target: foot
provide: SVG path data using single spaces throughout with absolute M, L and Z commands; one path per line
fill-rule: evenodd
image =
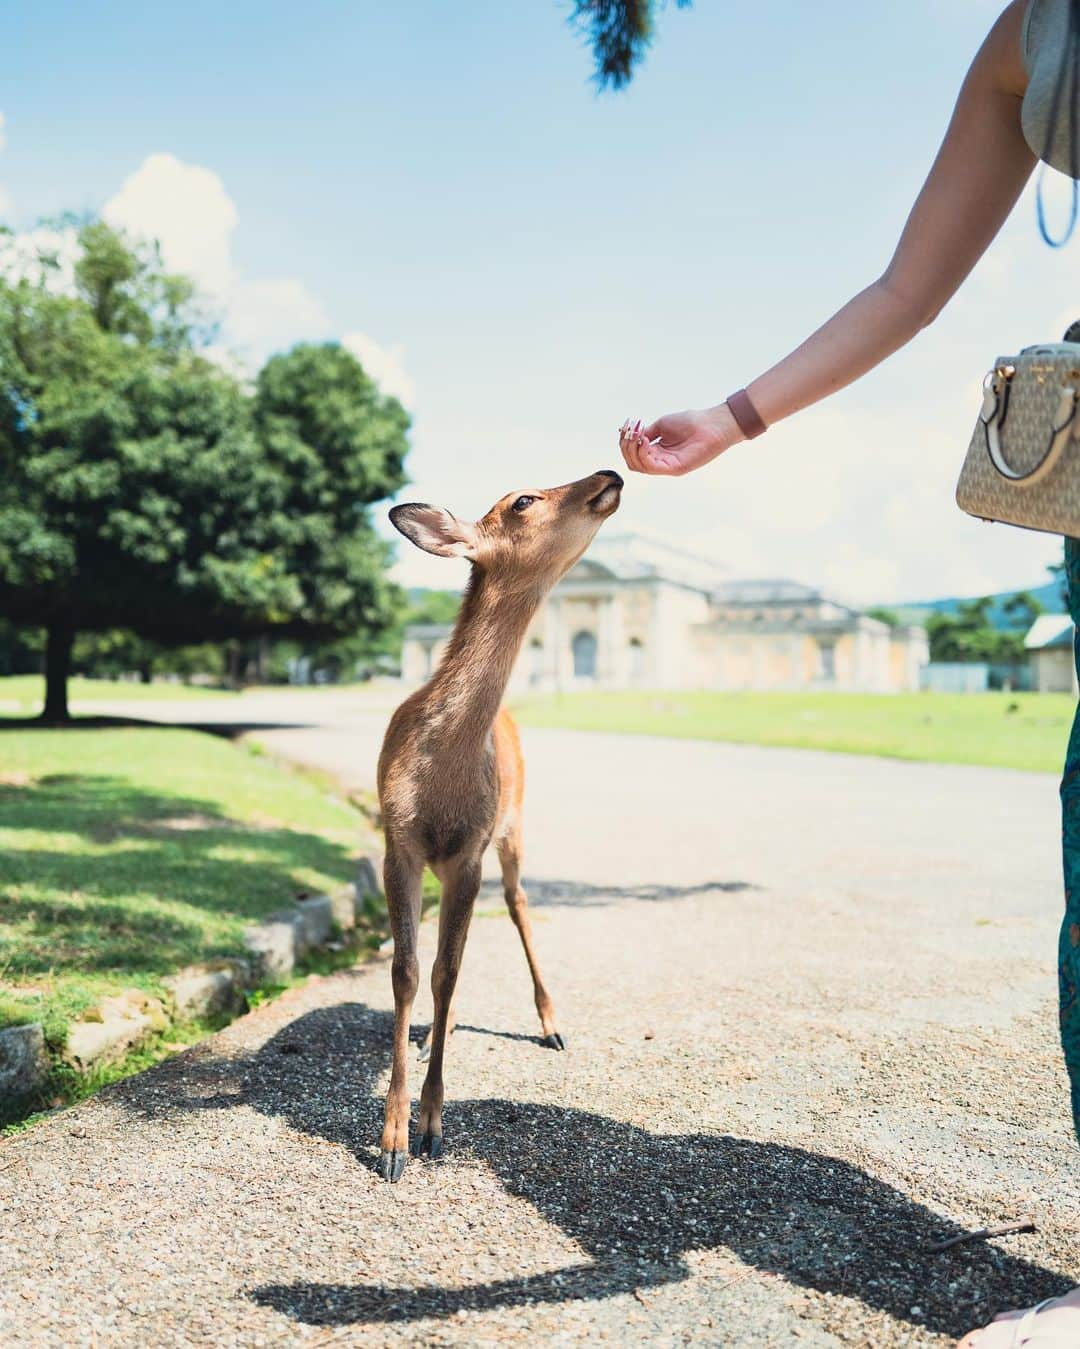
M 565 1040 L 559 1032 L 553 1032 L 542 1037 L 540 1042 L 543 1047 L 563 1052 L 566 1048 Z
M 404 1150 L 383 1150 L 380 1154 L 378 1173 L 383 1180 L 392 1183 L 396 1183 L 403 1173 L 408 1159 L 408 1153 Z
M 956 1349 L 1022 1349 L 1025 1345 L 1037 1349 L 1073 1349 L 1080 1344 L 1080 1287 L 1062 1296 L 1047 1301 L 1033 1308 L 1014 1311 L 998 1317 L 987 1327 L 971 1332 L 960 1342 Z
M 428 1155 L 432 1160 L 437 1160 L 442 1156 L 443 1140 L 441 1135 L 425 1132 L 419 1136 L 413 1146 L 413 1155 L 418 1158 Z

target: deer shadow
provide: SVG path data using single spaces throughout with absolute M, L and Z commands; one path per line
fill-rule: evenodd
M 846 1295 L 922 1328 L 956 1337 L 1006 1306 L 1027 1305 L 1072 1286 L 1065 1276 L 982 1243 L 933 1255 L 928 1246 L 964 1229 L 847 1161 L 794 1146 L 702 1132 L 664 1136 L 594 1113 L 547 1104 L 451 1099 L 446 1108 L 449 1159 L 473 1159 L 490 1168 L 509 1194 L 524 1199 L 586 1252 L 588 1261 L 553 1271 L 459 1287 L 301 1282 L 256 1286 L 247 1296 L 301 1323 L 320 1326 L 371 1325 L 573 1299 L 599 1300 L 639 1289 L 677 1284 L 691 1277 L 688 1253 L 722 1247 L 749 1265 L 810 1289 Z M 375 1171 L 383 1103 L 373 1088 L 389 1057 L 393 1015 L 352 1001 L 302 1015 L 247 1059 L 188 1055 L 121 1085 L 114 1099 L 149 1117 L 245 1105 L 350 1150 L 365 1169 Z M 448 1164 L 412 1161 L 411 1167 Z
M 674 885 L 658 882 L 598 885 L 579 881 L 527 876 L 524 882 L 531 908 L 556 907 L 597 907 L 628 900 L 656 903 L 707 895 L 761 892 L 765 888 L 752 882 L 737 880 L 710 880 L 682 885 Z M 485 902 L 501 897 L 501 885 L 493 880 L 485 880 L 481 888 L 481 897 Z

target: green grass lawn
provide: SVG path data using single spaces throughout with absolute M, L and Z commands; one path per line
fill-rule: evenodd
M 635 692 L 539 695 L 521 700 L 514 708 L 523 725 L 699 739 L 826 750 L 916 760 L 995 766 L 1054 773 L 1060 772 L 1076 701 L 1068 695 L 1000 694 L 964 695 L 929 694 L 875 695 L 808 693 Z
M 106 701 L 146 701 L 204 699 L 208 697 L 238 696 L 227 690 L 161 682 L 147 685 L 141 683 L 73 677 L 69 682 L 69 699 L 72 705 Z M 0 676 L 0 714 L 31 716 L 37 714 L 44 705 L 45 687 L 44 679 L 41 675 Z
M 246 748 L 209 735 L 182 729 L 76 729 L 0 731 L 0 1026 L 41 1019 L 52 1042 L 59 1042 L 67 1022 L 113 991 L 132 986 L 160 995 L 162 977 L 191 962 L 242 952 L 241 930 L 303 892 L 325 892 L 352 880 L 354 857 L 372 835 L 363 815 L 320 784 Z

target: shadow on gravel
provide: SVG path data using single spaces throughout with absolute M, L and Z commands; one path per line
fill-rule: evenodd
M 744 881 L 714 880 L 681 886 L 653 883 L 634 885 L 615 884 L 604 886 L 591 885 L 577 881 L 552 879 L 536 879 L 526 875 L 524 882 L 531 907 L 557 906 L 578 907 L 600 906 L 629 899 L 650 902 L 663 902 L 711 893 L 726 893 L 761 892 L 763 887 Z M 502 899 L 502 885 L 495 881 L 485 881 L 481 891 L 481 897 L 484 902 Z
M 491 1099 L 447 1102 L 448 1168 L 468 1160 L 491 1169 L 509 1194 L 525 1199 L 589 1253 L 589 1263 L 462 1287 L 305 1282 L 258 1287 L 248 1294 L 254 1301 L 310 1326 L 378 1324 L 452 1315 L 460 1309 L 508 1308 L 530 1303 L 602 1298 L 683 1281 L 691 1276 L 685 1253 L 717 1246 L 794 1284 L 853 1297 L 905 1321 L 918 1306 L 918 1326 L 955 1337 L 1005 1306 L 1028 1305 L 1071 1286 L 1065 1277 L 982 1243 L 931 1256 L 926 1246 L 963 1230 L 855 1165 L 794 1147 L 703 1133 L 661 1137 L 626 1123 L 572 1109 Z M 347 1003 L 302 1015 L 249 1058 L 223 1059 L 189 1054 L 125 1084 L 112 1098 L 135 1112 L 167 1120 L 179 1113 L 247 1105 L 307 1133 L 345 1146 L 360 1160 L 372 1185 L 383 1103 L 372 1093 L 391 1041 L 392 1016 L 357 1003 Z M 506 1252 L 510 1267 L 525 1253 Z

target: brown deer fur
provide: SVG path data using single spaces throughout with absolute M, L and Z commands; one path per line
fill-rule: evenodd
M 408 1155 L 410 1102 L 406 1062 L 411 1011 L 418 983 L 417 941 L 423 868 L 429 864 L 441 885 L 438 945 L 432 971 L 434 1006 L 427 1073 L 421 1093 L 417 1155 L 438 1156 L 442 1150 L 443 1060 L 446 1037 L 452 1026 L 452 1001 L 486 848 L 494 841 L 499 856 L 507 905 L 522 941 L 532 978 L 545 1046 L 565 1048 L 536 959 L 524 890 L 520 883 L 523 762 L 515 723 L 500 703 L 529 621 L 552 586 L 581 557 L 602 522 L 618 508 L 623 479 L 606 469 L 573 484 L 508 495 L 475 524 L 457 520 L 446 511 L 422 504 L 401 505 L 390 511 L 394 525 L 418 546 L 437 555 L 465 557 L 473 563 L 471 576 L 446 654 L 432 678 L 397 709 L 387 729 L 378 766 L 379 797 L 386 838 L 384 881 L 394 942 L 392 973 L 395 1007 L 393 1062 L 381 1147 L 380 1174 L 390 1182 L 400 1178 Z

